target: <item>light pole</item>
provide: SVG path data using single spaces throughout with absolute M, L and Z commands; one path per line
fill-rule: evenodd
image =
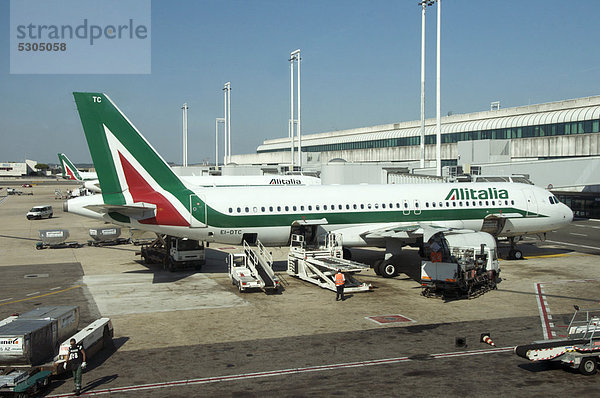
M 298 165 L 301 172 L 302 168 L 302 158 L 301 127 L 301 116 L 300 93 L 300 62 L 301 58 L 300 53 L 300 48 L 290 53 L 291 71 L 291 109 L 290 107 L 291 115 L 291 151 L 292 149 L 291 158 L 292 158 L 291 165 L 293 172 L 294 166 L 294 146 L 295 142 L 294 135 L 294 123 L 295 121 L 298 138 Z M 293 74 L 294 61 L 297 61 L 297 91 L 296 89 L 297 97 L 296 102 L 297 110 L 296 109 L 297 119 L 294 119 L 294 72 Z
M 434 1 L 432 0 L 423 0 L 418 3 L 422 8 L 421 55 L 421 114 L 420 137 L 420 168 L 425 168 L 425 15 L 426 7 L 433 5 Z
M 188 107 L 187 103 L 184 103 L 181 109 L 183 110 L 182 118 L 182 122 L 183 146 L 183 150 L 182 163 L 183 167 L 187 167 L 188 166 L 187 159 L 187 113 Z
M 292 172 L 294 169 L 294 158 L 295 136 L 295 129 L 294 106 L 294 57 L 292 52 L 291 58 L 289 59 L 290 63 L 290 114 L 289 127 L 290 149 L 290 166 Z
M 230 99 L 231 95 L 231 83 L 227 82 L 224 86 L 224 101 L 225 135 L 225 146 L 224 165 L 230 163 L 231 159 L 231 116 L 230 107 L 231 103 Z
M 436 173 L 438 176 L 442 176 L 441 165 L 441 0 L 437 0 L 437 52 L 436 59 L 437 57 L 436 76 Z
M 225 123 L 225 118 L 216 118 L 215 121 L 215 170 L 219 170 L 218 150 L 218 127 L 219 123 Z

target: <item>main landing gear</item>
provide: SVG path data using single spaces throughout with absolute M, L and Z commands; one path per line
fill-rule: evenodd
M 520 238 L 522 237 L 510 237 L 509 240 L 511 248 L 510 247 L 508 259 L 513 260 L 521 260 L 523 259 L 523 255 L 522 251 L 517 248 L 517 242 L 522 239 Z

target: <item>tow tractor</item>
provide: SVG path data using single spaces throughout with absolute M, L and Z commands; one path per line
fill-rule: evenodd
M 364 283 L 357 280 L 354 276 L 355 274 L 369 269 L 368 265 L 346 259 L 343 258 L 342 240 L 340 234 L 329 233 L 321 237 L 325 239 L 315 247 L 311 248 L 307 247 L 305 239 L 303 235 L 291 234 L 290 249 L 288 256 L 288 274 L 309 282 L 313 283 L 323 288 L 336 291 L 335 280 L 335 275 L 338 269 L 341 270 L 345 277 L 345 285 L 344 291 L 350 293 L 367 291 L 371 290 L 371 284 Z
M 592 375 L 598 372 L 598 362 L 600 358 L 600 309 L 581 309 L 574 305 L 575 311 L 567 329 L 568 333 L 566 338 L 536 341 L 530 344 L 515 347 L 514 351 L 516 355 L 534 362 L 556 362 L 578 370 L 584 375 Z
M 57 306 L 55 307 L 40 307 L 19 316 L 12 316 L 0 321 L 0 396 L 7 395 L 21 397 L 27 397 L 38 392 L 49 384 L 51 377 L 58 375 L 66 371 L 64 366 L 71 338 L 75 338 L 78 343 L 83 345 L 86 352 L 87 360 L 91 359 L 99 350 L 112 344 L 113 330 L 112 324 L 109 318 L 100 318 L 76 333 L 79 321 L 79 307 Z
M 430 259 L 421 261 L 421 276 L 422 294 L 427 297 L 457 298 L 462 297 L 475 297 L 495 288 L 501 280 L 495 240 L 493 236 L 484 232 L 465 232 L 453 231 L 451 232 L 439 232 L 433 235 L 423 247 L 423 255 Z
M 159 263 L 163 265 L 164 269 L 171 271 L 193 267 L 199 270 L 205 263 L 205 249 L 203 244 L 196 240 L 165 235 L 157 234 L 157 238 L 151 243 L 147 245 L 142 245 L 141 251 L 136 253 L 141 255 L 142 260 L 147 264 Z
M 250 289 L 263 289 L 268 292 L 277 292 L 280 287 L 280 279 L 272 269 L 273 261 L 272 255 L 268 252 L 259 240 L 256 241 L 256 249 L 252 247 L 244 240 L 242 253 L 230 253 L 227 259 L 228 273 L 233 285 L 238 287 L 239 292 L 244 292 Z

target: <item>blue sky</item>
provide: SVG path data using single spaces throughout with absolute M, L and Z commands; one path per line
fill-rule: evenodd
M 420 112 L 420 44 L 421 18 L 417 0 L 376 1 L 257 1 L 177 1 L 153 0 L 152 5 L 152 74 L 144 75 L 9 75 L 9 1 L 0 3 L 0 26 L 6 27 L 0 38 L 0 48 L 4 56 L 0 68 L 0 161 L 19 161 L 28 158 L 56 164 L 56 152 L 65 152 L 75 163 L 91 161 L 71 92 L 76 91 L 103 91 L 109 95 L 168 162 L 181 162 L 181 104 L 189 103 L 189 162 L 214 161 L 214 122 L 223 112 L 223 83 L 232 82 L 232 154 L 253 152 L 265 138 L 286 137 L 289 114 L 289 52 L 299 47 L 302 51 L 302 129 L 304 134 L 419 119 Z M 492 1 L 444 0 L 442 14 L 442 113 L 465 113 L 489 109 L 490 101 L 500 100 L 503 108 L 600 94 L 600 56 L 597 26 L 600 5 L 599 1 L 519 0 Z M 429 7 L 427 18 L 427 117 L 435 117 L 435 39 L 436 7 Z

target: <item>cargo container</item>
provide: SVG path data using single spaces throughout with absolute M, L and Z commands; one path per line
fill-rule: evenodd
M 55 319 L 17 319 L 0 327 L 0 365 L 37 365 L 53 359 L 57 352 L 58 347 L 57 342 L 58 325 Z
M 42 320 L 49 319 L 57 320 L 58 332 L 57 338 L 60 343 L 61 342 L 76 333 L 78 328 L 80 317 L 78 306 L 45 306 L 43 307 L 39 307 L 19 316 L 18 319 Z

